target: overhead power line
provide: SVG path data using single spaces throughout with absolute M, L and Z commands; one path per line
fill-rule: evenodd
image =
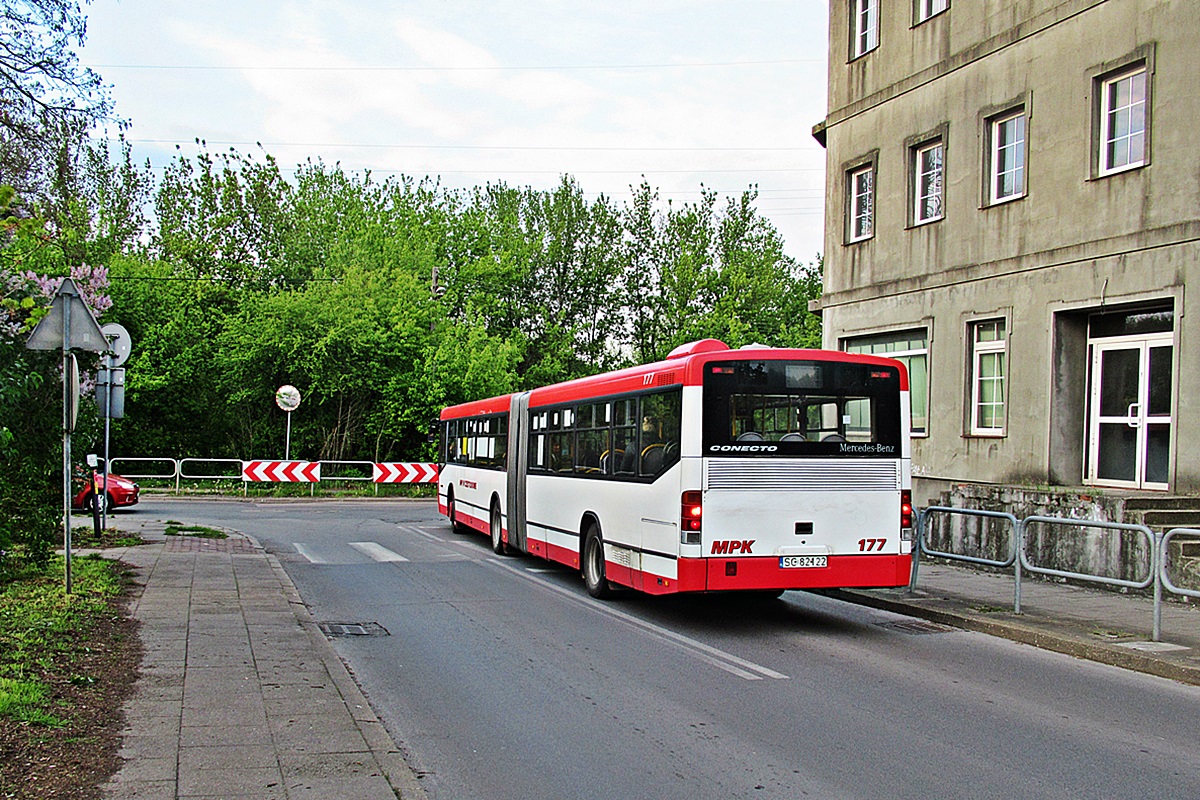
M 85 65 L 93 70 L 106 69 L 202 71 L 303 71 L 326 72 L 468 72 L 630 70 L 707 68 L 786 65 L 816 63 L 823 64 L 826 60 L 822 58 L 745 61 L 627 64 L 553 65 L 543 66 L 532 65 L 454 66 L 371 65 L 365 66 L 305 65 L 256 65 L 100 64 Z
M 348 167 L 342 163 L 341 168 L 347 173 L 368 172 L 374 175 L 402 175 L 412 177 L 433 177 L 453 175 L 484 176 L 519 175 L 569 175 L 573 176 L 592 175 L 634 175 L 651 176 L 663 174 L 707 174 L 728 173 L 732 174 L 793 173 L 823 172 L 825 167 L 800 168 L 775 168 L 757 167 L 735 168 L 714 168 L 700 167 L 681 169 L 652 169 L 641 167 L 605 170 L 585 169 L 553 169 L 549 170 L 476 168 L 470 169 L 400 169 L 365 167 Z M 280 172 L 295 173 L 300 168 L 280 167 Z M 167 169 L 167 165 L 154 165 L 153 169 L 160 171 Z
M 206 140 L 202 143 L 223 146 L 255 146 L 325 148 L 447 150 L 507 151 L 571 151 L 596 152 L 823 152 L 818 145 L 800 147 L 772 147 L 750 146 L 740 147 L 600 146 L 547 146 L 525 145 L 461 145 L 439 144 L 371 143 L 306 142 Z M 196 140 L 166 139 L 149 139 L 127 138 L 126 141 L 139 144 L 192 144 Z

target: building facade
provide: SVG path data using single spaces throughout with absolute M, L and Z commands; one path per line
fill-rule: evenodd
M 1164 0 L 833 0 L 830 13 L 829 112 L 813 133 L 827 148 L 824 296 L 818 303 L 828 348 L 893 355 L 908 363 L 913 390 L 914 486 L 919 503 L 929 504 L 954 484 L 1091 487 L 1098 490 L 1200 494 L 1200 418 L 1200 312 L 1195 295 L 1200 284 L 1200 147 L 1200 17 L 1194 2 Z

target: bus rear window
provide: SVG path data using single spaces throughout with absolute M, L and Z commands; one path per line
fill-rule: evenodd
M 848 455 L 894 457 L 899 455 L 901 432 L 899 372 L 896 368 L 838 362 L 744 361 L 710 363 L 705 367 L 703 441 L 705 455 Z

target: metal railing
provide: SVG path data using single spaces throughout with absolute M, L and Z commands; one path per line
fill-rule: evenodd
M 176 492 L 179 487 L 179 461 L 173 458 L 163 457 L 114 457 L 109 460 L 108 468 L 110 472 L 129 478 L 176 480 Z M 127 470 L 117 470 L 115 464 L 126 463 L 141 463 L 172 464 L 170 473 L 141 472 L 137 473 Z
M 1169 545 L 1172 539 L 1186 537 L 1200 539 L 1200 529 L 1177 528 L 1159 535 L 1143 525 L 1138 525 L 1035 515 L 1020 519 L 1009 513 L 980 510 L 934 506 L 921 510 L 918 515 L 910 589 L 917 587 L 921 554 L 944 559 L 1014 570 L 1014 613 L 1021 614 L 1021 588 L 1023 571 L 1046 576 L 1139 590 L 1154 587 L 1152 641 L 1161 641 L 1161 626 L 1163 590 L 1186 597 L 1200 598 L 1200 592 L 1178 586 L 1171 581 L 1169 565 Z M 1134 534 L 1146 544 L 1147 561 L 1143 576 L 1132 578 L 1115 578 L 1110 576 L 1051 568 L 1034 563 L 1027 552 L 1030 528 L 1037 525 L 1054 526 L 1062 528 L 1085 528 L 1122 535 Z M 1012 525 L 1007 558 L 1001 559 L 935 549 L 928 542 L 928 523 L 938 515 L 954 515 L 967 518 L 1004 520 Z
M 243 492 L 252 480 L 245 479 L 244 472 L 247 465 L 262 461 L 221 458 L 119 457 L 112 457 L 110 463 L 112 472 L 129 478 L 174 481 L 174 493 L 180 493 L 182 480 L 235 480 L 243 482 Z M 375 482 L 375 462 L 359 461 L 320 461 L 320 482 Z M 163 467 L 146 470 L 135 465 L 150 464 Z M 132 469 L 117 469 L 117 464 L 134 465 Z M 418 486 L 425 478 L 405 481 Z M 375 493 L 379 494 L 379 484 L 375 483 Z M 315 484 L 310 484 L 310 491 L 315 490 Z M 414 462 L 418 467 L 426 462 Z
M 373 482 L 374 463 L 362 461 L 321 461 L 321 482 L 341 481 L 348 482 Z M 365 470 L 365 474 L 337 474 L 340 468 L 344 469 L 348 467 L 353 471 L 354 469 Z M 374 488 L 376 496 L 378 493 L 378 484 L 375 484 Z
M 1020 607 L 1020 563 L 1018 558 L 1020 522 L 1013 514 L 1001 512 L 935 506 L 920 510 L 918 517 L 918 533 L 916 540 L 911 586 L 916 586 L 920 552 L 936 557 L 1005 569 L 1015 565 L 1016 575 L 1014 586 L 1014 604 L 1018 614 Z M 985 519 L 1003 519 L 1012 525 L 1007 558 L 1003 561 L 994 559 L 957 553 L 938 551 L 928 546 L 926 536 L 926 523 L 936 514 Z
M 1169 543 L 1176 537 L 1189 537 L 1200 540 L 1200 529 L 1182 528 L 1168 530 L 1161 538 L 1159 549 L 1160 558 L 1159 563 L 1160 584 L 1173 594 L 1194 598 L 1200 598 L 1200 591 L 1183 588 L 1174 584 L 1170 578 L 1169 561 Z

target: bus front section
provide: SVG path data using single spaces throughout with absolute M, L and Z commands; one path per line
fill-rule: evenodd
M 681 506 L 680 584 L 704 591 L 904 586 L 909 582 L 913 528 L 907 380 L 903 365 L 890 359 L 808 351 L 806 358 L 744 358 L 709 361 L 703 365 L 702 398 L 703 407 L 701 489 L 685 492 Z

